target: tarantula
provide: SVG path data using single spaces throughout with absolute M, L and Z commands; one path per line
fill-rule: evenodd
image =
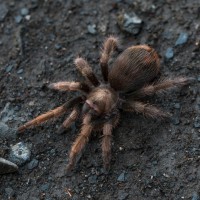
M 112 54 L 119 49 L 119 42 L 116 37 L 110 36 L 104 42 L 100 58 L 100 65 L 103 78 L 103 81 L 99 81 L 93 72 L 91 67 L 85 59 L 81 57 L 77 57 L 74 62 L 76 67 L 85 78 L 87 82 L 59 82 L 50 84 L 49 88 L 62 91 L 80 91 L 83 95 L 73 98 L 59 107 L 42 114 L 30 121 L 19 127 L 19 132 L 23 131 L 29 127 L 38 125 L 52 118 L 57 117 L 69 110 L 71 110 L 71 112 L 62 125 L 59 130 L 62 131 L 70 127 L 73 122 L 82 116 L 82 126 L 79 134 L 72 146 L 69 155 L 68 169 L 71 170 L 76 163 L 77 157 L 88 141 L 93 130 L 102 130 L 103 134 L 102 139 L 102 156 L 105 170 L 109 169 L 111 157 L 111 148 L 112 130 L 118 123 L 120 115 L 120 110 L 131 112 L 140 113 L 147 117 L 156 118 L 164 118 L 167 114 L 156 107 L 147 103 L 142 102 L 140 99 L 146 96 L 150 96 L 172 87 L 186 85 L 189 79 L 181 77 L 177 77 L 173 80 L 169 79 L 162 79 L 155 81 L 160 72 L 160 60 L 156 51 L 152 48 L 146 45 L 131 46 L 120 53 L 110 66 L 109 61 Z

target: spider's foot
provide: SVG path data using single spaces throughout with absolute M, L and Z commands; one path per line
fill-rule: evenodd
M 71 172 L 74 167 L 74 165 L 69 163 L 66 168 L 66 172 L 67 174 Z
M 104 173 L 107 174 L 109 173 L 110 169 L 110 164 L 106 163 L 104 165 Z
M 58 134 L 63 134 L 66 130 L 67 129 L 63 126 L 60 126 L 56 132 Z

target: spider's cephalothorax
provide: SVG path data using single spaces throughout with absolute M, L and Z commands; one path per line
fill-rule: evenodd
M 122 110 L 132 112 L 140 113 L 148 117 L 155 118 L 161 118 L 166 117 L 166 114 L 156 107 L 141 101 L 145 96 L 150 96 L 176 86 L 181 86 L 188 83 L 188 78 L 176 77 L 176 79 L 162 79 L 155 81 L 155 79 L 160 72 L 160 64 L 158 55 L 154 49 L 146 45 L 131 46 L 123 51 L 109 67 L 108 62 L 113 52 L 118 50 L 119 43 L 117 38 L 111 36 L 105 40 L 101 54 L 100 60 L 100 64 L 103 77 L 103 81 L 99 81 L 93 72 L 92 69 L 86 60 L 80 57 L 75 59 L 75 64 L 77 68 L 86 79 L 86 82 L 59 82 L 50 84 L 50 88 L 63 91 L 81 91 L 83 94 L 70 100 L 61 106 L 47 112 L 22 125 L 18 130 L 21 132 L 29 127 L 38 125 L 54 117 L 57 117 L 69 110 L 71 110 L 71 112 L 62 125 L 59 130 L 60 131 L 66 130 L 76 120 L 82 116 L 82 126 L 79 135 L 72 146 L 69 156 L 69 160 L 68 169 L 72 169 L 76 162 L 77 155 L 81 152 L 88 140 L 93 130 L 102 130 L 103 134 L 102 141 L 102 155 L 105 168 L 108 170 L 111 158 L 111 146 L 112 130 L 117 124 L 120 116 L 119 111 Z

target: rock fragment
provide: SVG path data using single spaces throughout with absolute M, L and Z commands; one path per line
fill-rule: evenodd
M 22 142 L 20 142 L 11 147 L 10 157 L 9 155 L 9 157 L 11 161 L 19 165 L 22 165 L 29 160 L 30 160 L 31 151 L 30 150 L 28 147 L 28 145 Z
M 184 32 L 180 33 L 180 34 L 177 40 L 176 41 L 175 46 L 182 45 L 186 43 L 188 39 L 188 34 Z
M 133 12 L 129 14 L 125 13 L 118 16 L 118 22 L 119 26 L 122 30 L 131 34 L 136 35 L 140 32 L 142 25 L 142 20 Z
M 0 174 L 4 174 L 16 172 L 18 171 L 18 166 L 15 164 L 3 158 L 0 158 Z
M 94 24 L 90 25 L 87 26 L 88 32 L 89 33 L 95 35 L 97 31 L 96 30 L 96 25 Z
M 32 161 L 28 163 L 28 169 L 31 170 L 37 167 L 39 162 L 37 159 L 33 159 Z
M 168 47 L 165 54 L 165 58 L 168 60 L 173 58 L 174 57 L 174 53 L 173 48 L 169 47 L 169 49 Z

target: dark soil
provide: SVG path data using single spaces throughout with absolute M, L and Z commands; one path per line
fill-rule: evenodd
M 122 200 L 126 199 L 130 200 L 171 199 L 175 200 L 186 199 L 195 200 L 199 199 L 200 185 L 200 99 L 199 95 L 200 67 L 200 0 L 162 0 L 158 1 L 126 0 L 101 1 L 93 0 L 37 0 L 1 0 L 0 10 L 4 9 L 5 16 L 0 15 L 0 111 L 7 107 L 7 111 L 12 113 L 10 117 L 6 122 L 9 127 L 16 128 L 39 114 L 58 106 L 74 95 L 71 93 L 61 93 L 49 90 L 46 83 L 67 80 L 79 80 L 80 76 L 74 67 L 73 60 L 77 55 L 83 56 L 91 63 L 95 72 L 100 75 L 99 62 L 99 51 L 104 40 L 110 34 L 116 35 L 121 39 L 121 43 L 127 46 L 138 44 L 149 44 L 158 51 L 161 56 L 162 76 L 173 78 L 180 76 L 194 77 L 196 81 L 188 86 L 181 89 L 172 90 L 161 96 L 154 97 L 151 101 L 171 114 L 171 118 L 165 121 L 148 119 L 138 115 L 122 113 L 119 125 L 114 131 L 111 168 L 108 174 L 103 173 L 101 153 L 100 136 L 93 136 L 87 146 L 74 171 L 67 175 L 65 171 L 68 160 L 68 153 L 72 143 L 77 135 L 79 127 L 74 127 L 62 135 L 56 134 L 57 129 L 64 119 L 63 117 L 27 131 L 14 139 L 3 139 L 0 144 L 5 151 L 0 156 L 8 159 L 10 146 L 22 141 L 31 145 L 31 160 L 36 159 L 40 163 L 33 169 L 28 169 L 28 162 L 19 168 L 19 173 L 0 175 L 0 199 L 34 200 L 39 199 L 51 200 L 56 199 L 71 199 L 75 200 L 90 199 L 108 200 L 117 199 Z M 125 32 L 117 25 L 118 15 L 128 14 L 133 12 L 144 21 L 143 22 L 140 32 L 136 35 Z M 176 41 L 181 33 L 186 33 L 188 37 L 184 44 L 175 46 Z M 173 58 L 169 59 L 165 58 L 166 51 L 170 46 L 174 52 Z M 88 32 L 90 26 L 97 26 Z M 23 13 L 22 7 L 29 13 Z M 7 10 L 3 8 L 3 3 Z

